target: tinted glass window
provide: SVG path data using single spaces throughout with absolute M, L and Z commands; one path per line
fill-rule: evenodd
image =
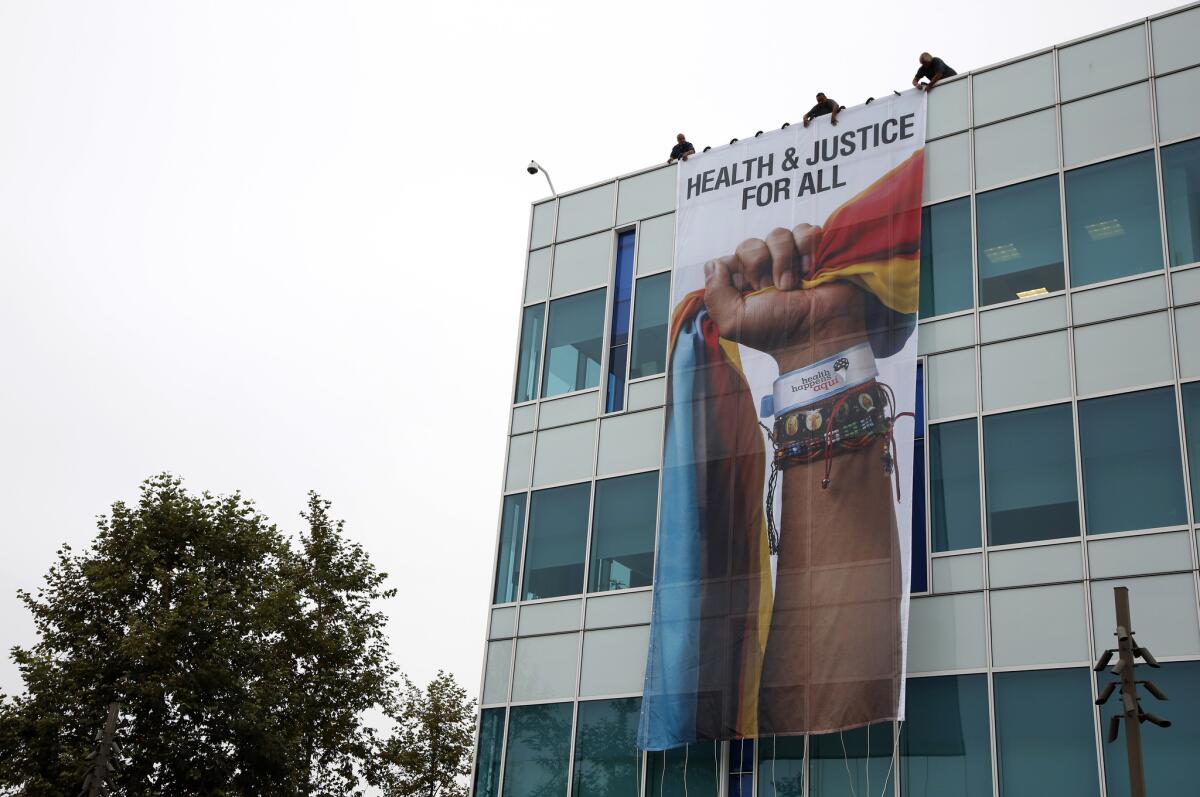
M 516 403 L 533 400 L 536 396 L 538 380 L 538 368 L 542 339 L 542 326 L 545 307 L 540 304 L 524 308 L 523 314 L 518 356 L 517 381 L 514 398 Z
M 966 197 L 923 208 L 920 271 L 919 316 L 926 317 L 959 311 L 971 307 L 973 302 L 972 275 L 970 198 Z
M 701 742 L 686 747 L 676 748 L 666 751 L 652 751 L 647 753 L 646 797 L 717 797 L 719 753 L 719 742 Z
M 504 708 L 482 710 L 480 717 L 479 739 L 475 769 L 474 790 L 474 797 L 498 797 L 501 755 L 504 731 Z
M 605 291 L 602 289 L 553 301 L 550 305 L 546 347 L 547 352 L 542 390 L 543 397 L 549 397 L 599 385 L 604 311 Z
M 1028 797 L 1032 795 L 1054 795 L 1058 797 L 1094 797 L 1099 791 L 1091 694 L 1088 679 L 1090 670 L 1080 669 L 1049 670 L 995 673 L 994 680 L 999 785 L 1001 797 Z
M 803 797 L 805 736 L 789 737 L 772 736 L 761 740 L 758 752 L 758 795 L 770 795 L 780 797 Z
M 1158 208 L 1158 196 L 1153 152 L 1145 152 L 1067 172 L 1065 177 L 1068 241 L 1072 285 L 1079 286 L 1162 268 L 1161 235 Z
M 493 603 L 504 603 L 517 600 L 520 566 L 525 504 L 525 494 L 505 496 L 503 503 L 499 545 L 498 550 L 495 585 Z
M 525 560 L 523 598 L 529 600 L 581 593 L 583 585 L 584 561 L 587 531 L 590 484 L 584 483 L 535 492 L 531 498 L 527 548 Z
M 850 794 L 868 794 L 885 796 L 894 794 L 894 781 L 889 776 L 894 745 L 893 723 L 887 722 L 837 733 L 812 736 L 810 741 L 811 797 L 839 797 Z
M 1171 387 L 1153 390 L 1081 401 L 1078 410 L 1087 528 L 1089 533 L 1105 533 L 1186 524 L 1186 505 L 1174 392 Z
M 571 743 L 572 703 L 558 703 L 512 707 L 504 769 L 503 797 L 544 797 L 565 795 L 567 790 L 568 766 Z
M 1078 504 L 1075 473 L 1075 458 L 1070 405 L 1064 404 L 990 416 L 984 419 L 985 469 L 989 541 L 995 545 L 1010 544 L 1078 535 Z
M 981 547 L 978 447 L 976 419 L 967 419 L 930 426 L 929 432 L 929 453 L 930 493 L 933 551 L 948 551 Z
M 597 481 L 596 489 L 589 584 L 589 592 L 595 592 L 649 586 L 652 579 L 658 488 L 658 473 L 653 472 Z
M 987 305 L 1064 289 L 1061 223 L 1059 201 L 1058 177 L 1052 176 L 979 194 L 976 200 L 980 305 Z
M 900 739 L 902 793 L 916 797 L 990 797 L 992 790 L 988 702 L 986 674 L 908 679 L 906 695 L 906 717 Z
M 629 231 L 618 234 L 614 282 L 614 302 L 609 339 L 608 375 L 606 389 L 606 412 L 623 410 L 626 381 L 626 368 L 629 333 L 635 245 L 635 232 Z
M 638 280 L 636 290 L 630 378 L 636 378 L 649 376 L 664 372 L 667 346 L 670 282 L 670 273 L 664 273 Z
M 1167 224 L 1169 259 L 1172 266 L 1189 264 L 1200 260 L 1200 139 L 1194 139 L 1161 149 L 1164 201 Z
M 1185 422 L 1186 440 L 1195 519 L 1200 521 L 1200 381 L 1181 385 Z
M 572 793 L 573 797 L 628 797 L 639 793 L 641 776 L 640 769 L 640 755 L 635 747 L 640 705 L 640 698 L 580 702 L 578 713 Z

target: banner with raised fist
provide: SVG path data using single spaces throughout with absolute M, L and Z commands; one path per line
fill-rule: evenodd
M 909 578 L 919 257 L 926 94 L 915 90 L 705 153 L 679 164 L 666 432 L 652 620 L 639 737 L 641 749 L 660 750 L 704 740 L 830 732 L 903 717 Z

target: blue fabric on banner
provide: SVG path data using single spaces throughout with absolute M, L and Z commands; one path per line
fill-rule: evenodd
M 637 745 L 641 750 L 665 750 L 696 741 L 696 717 L 699 682 L 700 607 L 697 587 L 701 579 L 701 486 L 698 482 L 696 435 L 704 430 L 696 428 L 695 409 L 704 398 L 702 370 L 704 340 L 699 330 L 704 312 L 681 328 L 671 355 L 670 372 L 671 382 L 665 444 L 660 525 L 650 640 Z

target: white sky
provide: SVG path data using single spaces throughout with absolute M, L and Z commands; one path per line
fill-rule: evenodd
M 799 119 L 820 89 L 847 106 L 907 85 L 923 48 L 963 71 L 1170 8 L 1173 2 L 1007 0 L 1002 3 L 591 2 L 458 3 L 129 0 L 0 0 L 0 507 L 0 648 L 32 641 L 32 626 L 14 591 L 36 588 L 61 542 L 83 547 L 94 533 L 94 517 L 157 471 L 171 470 L 195 490 L 242 491 L 285 529 L 298 530 L 307 489 L 325 494 L 400 592 L 388 607 L 395 658 L 418 681 L 447 668 L 474 692 L 478 686 L 512 377 L 529 202 L 548 193 L 523 167 L 532 156 L 548 167 L 562 191 L 663 160 L 680 129 L 700 148 Z M 16 669 L 3 657 L 0 691 L 20 690 Z

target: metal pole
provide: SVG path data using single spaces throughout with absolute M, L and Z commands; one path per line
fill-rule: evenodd
M 1131 797 L 1146 797 L 1136 684 L 1135 667 L 1128 587 L 1120 586 L 1114 588 L 1115 609 L 1116 615 L 1122 706 L 1124 719 Z

